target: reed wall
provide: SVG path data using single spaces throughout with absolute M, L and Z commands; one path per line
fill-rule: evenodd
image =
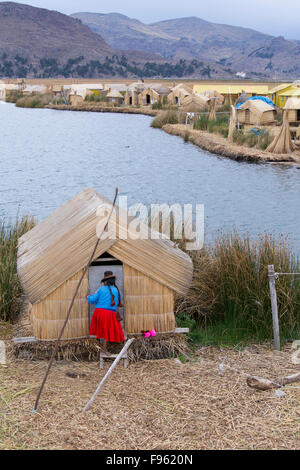
M 149 330 L 154 329 L 159 332 L 166 332 L 171 331 L 175 328 L 174 305 L 174 295 L 172 291 L 158 282 L 151 279 L 147 276 L 124 263 L 124 289 L 125 311 L 125 329 L 127 333 L 139 333 L 143 330 Z
M 48 340 L 57 339 L 63 325 L 71 301 L 82 273 L 82 269 L 50 294 L 42 301 L 34 305 L 31 314 L 34 335 L 37 339 L 44 340 Z M 72 339 L 89 336 L 89 313 L 88 304 L 86 297 L 88 294 L 88 274 L 86 274 L 75 300 L 70 317 L 65 329 L 62 339 Z

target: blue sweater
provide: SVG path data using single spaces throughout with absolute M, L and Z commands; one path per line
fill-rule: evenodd
M 101 308 L 116 311 L 119 301 L 118 289 L 114 286 L 110 286 L 114 298 L 115 304 L 116 305 L 111 306 L 111 296 L 110 291 L 108 286 L 102 286 L 93 294 L 88 296 L 87 299 L 90 304 L 95 304 L 95 308 Z

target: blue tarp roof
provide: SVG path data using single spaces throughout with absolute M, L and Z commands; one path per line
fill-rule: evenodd
M 248 98 L 248 100 L 246 101 L 253 100 L 259 100 L 263 101 L 268 104 L 274 107 L 275 109 L 275 105 L 274 103 L 270 98 L 263 96 L 255 96 Z M 245 103 L 239 103 L 236 105 L 236 109 L 238 109 Z

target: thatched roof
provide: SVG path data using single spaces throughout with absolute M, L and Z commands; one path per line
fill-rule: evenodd
M 224 96 L 219 93 L 216 89 L 210 89 L 212 90 L 208 90 L 203 93 L 206 96 L 210 99 L 212 99 L 216 98 L 218 103 L 218 104 L 222 104 L 224 101 Z
M 156 89 L 157 92 L 162 95 L 162 94 L 166 94 L 166 95 L 170 93 L 170 88 L 167 87 L 163 85 L 164 86 L 162 86 L 158 89 Z
M 291 97 L 290 99 L 289 97 L 284 107 L 285 110 L 300 110 L 300 98 L 295 97 Z
M 111 90 L 111 91 L 107 93 L 106 97 L 115 98 L 123 98 L 123 96 L 118 90 L 114 89 Z
M 237 111 L 244 110 L 249 110 L 249 111 L 254 113 L 257 115 L 261 115 L 266 112 L 273 111 L 275 111 L 274 107 L 273 107 L 267 103 L 261 100 L 247 100 L 246 102 L 239 107 Z
M 97 209 L 104 204 L 109 208 L 112 203 L 90 188 L 87 188 L 60 208 L 55 211 L 35 227 L 19 239 L 17 264 L 19 278 L 23 288 L 31 303 L 36 303 L 42 300 L 87 265 L 97 239 L 96 228 L 99 224 L 104 226 L 106 221 L 106 215 L 97 215 Z M 106 251 L 129 266 L 181 294 L 186 293 L 191 281 L 193 268 L 191 259 L 168 239 L 140 239 L 125 238 L 127 227 L 126 219 L 127 213 L 118 208 L 118 214 L 114 214 L 111 220 L 117 227 L 117 239 L 108 236 L 100 241 L 95 255 L 95 259 Z M 148 227 L 140 223 L 140 230 L 142 234 L 148 233 Z M 128 232 L 132 233 L 129 225 Z
M 135 82 L 131 84 L 130 84 L 127 89 L 129 91 L 135 91 L 139 92 L 145 89 L 146 87 L 144 82 Z
M 104 86 L 104 90 L 106 91 L 114 89 L 119 91 L 120 92 L 126 92 L 126 91 L 128 87 L 126 84 L 122 83 L 105 83 Z
M 189 94 L 192 94 L 193 92 L 193 87 L 188 85 L 189 84 L 183 83 L 181 83 L 172 88 L 172 91 L 178 90 L 180 90 L 178 89 L 183 90 Z
M 192 95 L 187 95 L 182 101 L 181 105 L 182 107 L 185 111 L 196 112 L 199 110 L 202 110 L 207 107 L 207 106 L 209 99 L 208 97 L 204 95 L 194 94 Z

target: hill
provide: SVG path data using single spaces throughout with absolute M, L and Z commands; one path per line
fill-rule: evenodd
M 217 75 L 221 78 L 230 78 L 230 74 L 223 66 L 211 67 L 209 63 L 205 63 L 201 61 L 169 60 L 150 51 L 134 50 L 134 47 L 127 47 L 126 51 L 120 50 L 124 47 L 121 42 L 117 48 L 107 44 L 103 37 L 92 30 L 78 19 L 54 11 L 11 2 L 0 2 L 0 78 L 24 77 L 33 78 L 76 77 L 81 78 L 88 77 L 147 78 L 203 76 L 209 78 Z
M 231 71 L 246 72 L 249 77 L 272 78 L 296 78 L 300 72 L 300 42 L 286 40 L 282 37 L 277 38 L 251 29 L 213 23 L 194 17 L 182 18 L 162 21 L 147 25 L 139 21 L 117 13 L 106 14 L 94 13 L 76 13 L 71 16 L 80 20 L 91 28 L 91 30 L 101 35 L 110 46 L 117 49 L 135 49 L 145 52 L 159 54 L 167 59 L 175 61 L 182 59 L 190 61 L 194 59 L 223 66 L 223 70 Z

